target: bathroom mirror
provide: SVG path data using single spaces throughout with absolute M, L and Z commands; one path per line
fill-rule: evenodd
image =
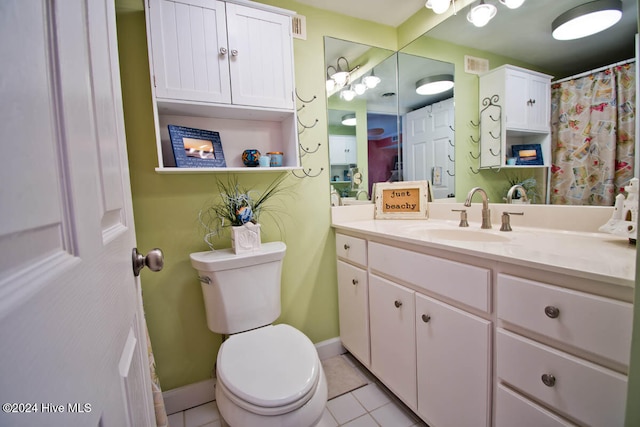
M 483 28 L 475 28 L 466 20 L 467 8 L 461 10 L 400 50 L 397 55 L 408 54 L 456 64 L 456 103 L 455 113 L 458 125 L 452 125 L 455 130 L 453 145 L 457 144 L 458 156 L 451 156 L 453 172 L 445 167 L 436 169 L 441 175 L 447 171 L 456 176 L 462 188 L 470 188 L 479 177 L 469 170 L 478 163 L 468 153 L 470 130 L 467 122 L 477 119 L 478 102 L 477 97 L 477 75 L 464 71 L 464 56 L 488 57 L 490 69 L 502 64 L 496 58 L 553 75 L 557 79 L 635 57 L 635 35 L 637 31 L 637 0 L 623 0 L 623 19 L 612 28 L 600 34 L 583 39 L 561 42 L 553 40 L 550 35 L 550 24 L 560 13 L 584 2 L 584 0 L 527 0 L 519 9 L 511 10 L 499 4 L 497 15 Z M 507 172 L 482 171 L 480 176 L 482 185 L 500 187 L 509 186 Z M 404 91 L 398 87 L 398 113 L 397 128 L 401 126 L 401 104 Z M 415 86 L 415 77 L 404 78 L 402 69 L 398 66 L 398 79 L 404 83 L 412 82 Z M 537 176 L 543 182 L 546 178 L 546 169 L 538 169 Z M 325 46 L 331 46 L 334 41 L 325 37 Z M 336 60 L 338 52 L 334 51 L 329 63 Z M 358 166 L 361 170 L 365 163 L 359 162 Z M 396 153 L 402 160 L 402 151 Z M 363 153 L 357 153 L 360 160 Z
M 331 184 L 343 196 L 361 199 L 369 198 L 373 183 L 428 179 L 435 183 L 434 188 L 436 197 L 448 197 L 454 193 L 454 180 L 453 87 L 434 93 L 418 94 L 415 87 L 419 81 L 426 84 L 432 76 L 447 76 L 452 79 L 454 72 L 453 64 L 432 60 L 422 56 L 392 51 L 329 37 L 325 37 L 325 59 L 327 70 L 327 79 L 331 80 L 332 74 L 350 67 L 349 81 L 343 85 L 333 83 L 336 87 L 327 90 L 328 102 L 328 124 Z M 399 136 L 407 113 L 415 111 L 410 123 L 404 125 L 423 132 L 413 132 L 410 150 L 404 150 Z M 427 120 L 435 120 L 444 126 L 445 135 L 440 131 L 436 134 L 425 134 Z M 365 87 L 372 75 L 380 81 L 373 87 Z M 446 100 L 449 108 L 443 113 L 439 112 L 445 105 L 435 106 Z M 350 98 L 348 93 L 353 90 L 355 94 Z

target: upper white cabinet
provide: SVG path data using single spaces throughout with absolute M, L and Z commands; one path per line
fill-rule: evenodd
M 285 109 L 293 109 L 293 69 L 290 27 L 290 17 L 242 5 L 217 1 L 189 0 L 155 0 L 149 5 L 155 84 L 157 98 L 222 103 Z
M 331 165 L 340 165 L 357 164 L 357 146 L 356 137 L 353 135 L 329 135 L 329 139 L 330 161 Z
M 479 92 L 480 126 L 480 167 L 484 168 L 513 166 L 520 167 L 541 167 L 550 165 L 551 145 L 550 110 L 550 86 L 551 76 L 509 65 L 505 65 L 480 76 Z M 524 146 L 534 152 L 536 160 L 528 156 L 517 159 L 514 165 L 508 164 L 507 159 L 518 157 L 513 148 L 515 146 Z
M 299 167 L 299 153 L 295 102 L 291 21 L 292 12 L 246 0 L 145 0 L 158 151 L 159 172 L 207 172 L 221 170 L 247 171 L 289 169 Z M 170 139 L 167 128 L 169 124 L 219 132 L 227 168 L 176 168 Z M 284 152 L 283 167 L 274 169 L 246 168 L 242 162 L 242 152 L 246 149 L 257 149 L 262 153 L 278 151 Z

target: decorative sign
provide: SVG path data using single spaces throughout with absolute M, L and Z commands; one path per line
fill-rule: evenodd
M 409 218 L 420 219 L 425 219 L 427 216 L 427 206 L 430 199 L 431 186 L 429 181 L 404 181 L 406 182 L 382 183 L 376 183 L 374 186 L 374 195 L 376 207 L 375 214 L 375 219 L 405 219 Z

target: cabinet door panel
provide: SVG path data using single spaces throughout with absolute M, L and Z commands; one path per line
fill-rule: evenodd
M 528 91 L 528 82 L 530 77 L 525 73 L 512 70 L 508 70 L 506 74 L 506 108 L 504 112 L 506 115 L 506 124 L 507 128 L 522 129 L 527 129 L 527 118 L 529 106 L 528 101 L 530 99 Z
M 227 12 L 232 100 L 233 104 L 289 109 L 294 108 L 293 89 L 293 61 L 291 27 L 291 17 L 231 3 L 227 3 Z
M 575 424 L 563 419 L 530 401 L 517 393 L 507 388 L 502 385 L 498 385 L 496 396 L 497 401 L 496 406 L 495 427 L 511 427 L 515 426 L 522 427 L 575 427 Z
M 533 101 L 528 110 L 528 118 L 529 128 L 533 130 L 546 131 L 550 131 L 550 87 L 548 79 L 535 76 L 531 76 L 529 84 L 529 92 L 531 100 Z
M 365 365 L 370 367 L 369 336 L 369 319 L 367 271 L 338 260 L 337 265 L 339 309 L 340 337 L 343 345 Z
M 417 408 L 416 385 L 415 319 L 415 311 L 414 292 L 389 281 L 370 274 L 369 281 L 371 344 L 371 361 L 372 371 L 397 395 L 413 410 Z
M 416 293 L 416 324 L 418 395 L 418 412 L 430 425 L 439 426 L 475 427 L 489 425 L 490 366 L 491 362 L 490 346 L 491 334 L 491 322 L 480 318 L 436 300 Z
M 149 7 L 151 40 L 156 93 L 157 98 L 226 103 L 231 102 L 229 75 L 228 56 L 219 54 L 219 48 L 227 48 L 227 41 L 225 11 L 225 3 L 220 1 L 206 2 L 195 0 L 176 1 L 168 0 L 152 0 Z

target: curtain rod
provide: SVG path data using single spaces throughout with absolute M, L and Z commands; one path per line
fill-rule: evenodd
M 636 61 L 635 57 L 627 60 L 622 61 L 585 72 L 568 77 L 552 82 L 552 84 L 556 83 L 560 83 L 571 80 L 579 78 L 602 71 L 614 67 L 627 64 Z

